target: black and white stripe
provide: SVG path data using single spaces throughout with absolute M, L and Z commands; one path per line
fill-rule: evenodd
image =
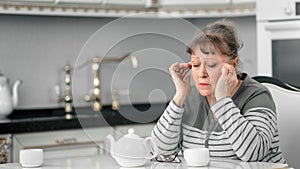
M 248 161 L 285 162 L 279 148 L 279 138 L 276 121 L 276 114 L 270 109 L 262 107 L 253 108 L 248 110 L 241 116 L 240 110 L 236 107 L 231 98 L 224 98 L 211 107 L 212 112 L 214 112 L 219 123 L 224 130 L 221 132 L 212 132 L 209 138 L 208 144 L 210 151 L 210 155 L 213 157 L 223 157 L 236 159 L 240 159 L 244 161 Z M 179 151 L 178 144 L 182 144 L 182 150 L 194 147 L 204 147 L 205 140 L 207 132 L 181 122 L 183 112 L 183 108 L 178 108 L 172 101 L 170 103 L 154 128 L 152 132 L 152 136 L 158 145 L 160 151 L 159 153 L 166 155 L 173 154 Z

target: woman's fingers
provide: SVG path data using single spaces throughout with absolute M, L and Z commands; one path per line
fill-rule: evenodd
M 235 68 L 231 65 L 227 63 L 223 63 L 222 67 L 222 71 L 223 75 L 228 76 L 236 75 L 235 74 Z
M 182 107 L 184 103 L 190 92 L 190 85 L 189 80 L 190 82 L 190 78 L 187 74 L 189 71 L 190 70 L 189 65 L 188 63 L 181 63 L 175 62 L 177 63 L 172 64 L 169 69 L 171 73 L 172 78 L 175 85 L 176 91 L 175 96 L 174 94 L 173 100 L 176 105 L 180 107 Z
M 176 74 L 182 79 L 186 76 L 190 69 L 190 67 L 188 63 L 181 63 L 175 62 L 177 63 L 172 64 L 170 68 L 170 72 L 171 71 Z
M 225 82 L 226 86 L 225 84 L 225 89 L 228 97 L 228 95 L 233 95 L 234 92 L 237 84 L 238 84 L 238 81 L 235 68 L 231 65 L 226 63 L 223 63 L 222 72 L 223 77 L 224 77 Z
M 181 73 L 184 78 L 189 71 L 190 71 L 190 67 L 188 63 L 184 63 L 180 64 L 180 73 Z

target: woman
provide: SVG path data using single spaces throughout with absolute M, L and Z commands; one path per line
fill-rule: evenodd
M 168 156 L 176 154 L 182 149 L 183 151 L 188 148 L 199 147 L 209 147 L 211 157 L 224 157 L 234 159 L 239 159 L 245 161 L 256 161 L 275 162 L 286 163 L 279 148 L 279 138 L 277 126 L 275 106 L 271 94 L 264 86 L 253 80 L 246 73 L 238 73 L 238 51 L 241 47 L 238 40 L 235 28 L 232 22 L 225 20 L 220 20 L 205 27 L 193 41 L 188 51 L 191 55 L 191 61 L 188 63 L 175 63 L 169 68 L 176 89 L 176 93 L 154 128 L 152 132 L 152 136 L 159 147 L 160 154 Z M 191 92 L 189 70 L 191 70 L 197 92 Z

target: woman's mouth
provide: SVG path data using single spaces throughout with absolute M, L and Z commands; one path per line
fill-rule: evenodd
M 209 85 L 210 84 L 204 83 L 199 83 L 199 85 L 205 87 Z

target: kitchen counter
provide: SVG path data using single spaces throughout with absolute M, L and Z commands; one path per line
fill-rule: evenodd
M 100 112 L 95 112 L 89 107 L 85 107 L 75 108 L 73 112 L 71 112 L 72 118 L 70 119 L 66 118 L 65 113 L 63 108 L 49 109 L 16 110 L 10 115 L 5 119 L 0 119 L 0 134 L 35 132 L 56 130 L 75 129 L 85 127 L 113 126 L 118 125 L 131 124 L 148 123 L 155 122 L 159 118 L 167 104 L 165 102 L 160 104 L 136 104 L 132 106 L 126 105 L 120 106 L 119 111 L 111 110 L 111 106 L 104 106 Z M 135 117 L 142 117 L 139 119 L 135 119 Z
M 182 163 L 168 163 L 150 162 L 145 165 L 141 167 L 131 168 L 129 169 L 235 169 L 233 168 L 240 169 L 278 169 L 283 167 L 286 169 L 288 169 L 286 164 L 273 163 L 255 162 L 244 162 L 236 160 L 220 159 L 212 158 L 208 167 L 188 167 L 184 159 L 180 157 L 182 159 Z M 78 157 L 58 159 L 45 160 L 44 163 L 39 169 L 125 169 L 124 167 L 120 167 L 110 155 L 103 155 L 101 156 L 94 156 Z M 0 165 L 0 169 L 23 169 L 19 163 L 9 163 Z

